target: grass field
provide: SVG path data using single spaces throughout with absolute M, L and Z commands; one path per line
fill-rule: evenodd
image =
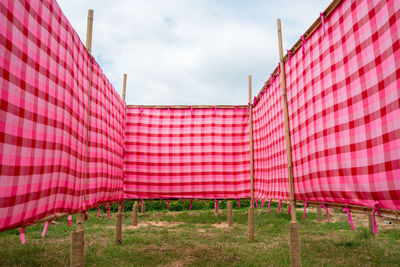
M 136 227 L 131 226 L 131 212 L 125 212 L 123 216 L 123 243 L 119 246 L 113 244 L 115 219 L 108 220 L 104 214 L 101 218 L 96 218 L 96 212 L 89 212 L 89 220 L 85 224 L 85 265 L 90 266 L 290 266 L 288 236 L 290 216 L 284 212 L 278 213 L 275 208 L 268 214 L 265 209 L 256 211 L 255 243 L 247 243 L 247 209 L 234 210 L 235 227 L 230 230 L 227 226 L 227 210 L 221 210 L 217 216 L 213 210 L 170 212 L 162 211 L 139 214 L 140 224 Z M 316 223 L 314 209 L 308 208 L 306 221 L 302 221 L 302 212 L 298 209 L 298 219 L 300 223 L 301 250 L 303 266 L 400 266 L 400 224 L 386 225 L 382 219 L 378 220 L 379 234 L 375 236 L 368 233 L 365 215 L 353 215 L 357 231 L 351 231 L 345 214 L 331 211 L 331 222 Z M 0 233 L 0 266 L 59 266 L 69 265 L 70 234 L 74 227 L 68 227 L 65 219 L 58 219 L 59 225 L 50 225 L 46 238 L 41 239 L 43 224 L 26 228 L 26 245 L 20 245 L 18 229 Z

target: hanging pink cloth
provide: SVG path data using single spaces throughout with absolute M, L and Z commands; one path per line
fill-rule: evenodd
M 287 214 L 290 214 L 291 209 L 291 205 L 289 202 L 288 207 Z
M 100 211 L 98 206 L 97 208 L 97 217 L 101 217 Z
M 354 226 L 350 212 L 350 209 L 349 209 L 347 204 L 346 203 L 346 208 L 342 210 L 345 212 L 347 212 L 348 218 L 351 228 L 354 232 L 355 229 Z
M 192 209 L 193 200 L 190 201 L 190 206 L 189 210 L 193 210 Z
M 325 36 L 325 18 L 323 13 L 321 12 L 320 14 L 321 18 L 322 26 L 324 34 Z
M 107 218 L 110 219 L 110 207 L 107 201 L 106 206 L 107 214 Z
M 261 204 L 261 208 L 263 209 L 265 200 L 263 197 Z
M 71 226 L 72 224 L 72 215 L 68 215 L 68 226 Z
M 50 222 L 51 221 L 46 221 L 44 227 L 41 237 L 44 238 L 48 230 L 48 229 Z
M 270 198 L 268 206 L 268 212 L 270 212 L 271 202 L 272 202 L 272 198 Z
M 258 199 L 255 200 L 256 208 L 258 208 Z
M 139 106 L 140 118 L 142 118 L 143 110 L 142 106 Z
M 373 230 L 374 234 L 377 234 L 378 232 L 376 222 L 375 216 L 375 212 L 378 212 L 378 214 L 381 218 L 380 207 L 379 202 L 375 202 L 375 204 L 372 212 L 373 222 Z
M 219 207 L 218 201 L 215 199 L 217 198 L 214 199 L 215 205 L 215 211 L 218 211 Z
M 304 35 L 301 36 L 302 42 L 302 53 L 304 56 L 305 52 L 305 39 Z
M 327 214 L 327 221 L 330 222 L 329 211 L 327 207 L 323 204 L 320 204 L 320 207 L 326 210 Z
M 26 241 L 25 236 L 25 229 L 24 227 L 20 227 L 19 229 L 20 237 L 21 244 L 25 244 Z
M 281 201 L 283 200 L 279 199 L 278 210 L 278 212 L 281 212 Z
M 303 218 L 304 221 L 306 217 L 307 200 L 306 202 L 305 200 L 304 205 Z

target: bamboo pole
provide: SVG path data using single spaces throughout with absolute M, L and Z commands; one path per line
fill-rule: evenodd
M 145 207 L 145 202 L 143 199 L 141 202 L 141 213 L 144 214 L 146 210 Z
M 282 98 L 284 117 L 286 148 L 287 159 L 290 191 L 291 218 L 290 227 L 290 238 L 291 258 L 291 262 L 292 266 L 301 266 L 300 249 L 300 243 L 298 231 L 298 223 L 296 217 L 296 212 L 294 194 L 294 184 L 293 179 L 292 160 L 291 145 L 289 120 L 288 111 L 287 97 L 286 90 L 286 84 L 285 67 L 283 55 L 282 33 L 281 26 L 281 20 L 277 19 L 278 38 L 279 46 L 279 51 L 281 76 Z
M 117 244 L 122 244 L 122 204 L 120 201 L 118 204 L 118 212 L 116 216 L 116 221 L 115 238 L 114 243 Z M 126 90 L 127 74 L 124 74 L 123 77 L 123 82 L 122 99 L 125 103 L 126 94 Z
M 374 234 L 373 227 L 373 222 L 372 213 L 368 213 L 367 216 L 368 220 L 368 224 L 369 232 L 372 234 Z
M 137 225 L 138 221 L 138 204 L 136 200 L 133 206 L 132 221 L 132 225 L 135 226 Z
M 254 161 L 253 138 L 253 128 L 252 105 L 252 77 L 250 74 L 248 77 L 248 85 L 249 107 L 249 128 L 250 150 L 250 182 L 251 200 L 251 204 L 249 208 L 248 221 L 248 241 L 250 242 L 254 242 L 254 229 L 255 225 L 254 212 L 254 205 L 253 207 L 254 199 Z
M 318 206 L 316 207 L 317 221 L 317 222 L 321 222 L 322 220 L 322 215 L 321 208 L 322 207 Z
M 232 201 L 228 201 L 228 225 L 229 227 L 233 227 L 233 218 L 232 205 Z
M 84 215 L 82 212 L 78 212 L 76 219 L 76 231 L 71 233 L 71 237 L 70 260 L 70 266 L 84 266 L 84 224 L 83 226 L 84 220 Z M 94 11 L 90 9 L 89 11 L 88 9 L 87 25 L 86 48 L 90 54 L 91 53 L 92 43 L 93 15 Z M 85 192 L 86 190 L 86 173 L 85 175 Z M 90 102 L 90 94 L 88 98 Z

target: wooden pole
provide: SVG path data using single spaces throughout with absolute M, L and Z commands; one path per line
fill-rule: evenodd
M 132 225 L 135 226 L 137 225 L 138 221 L 138 205 L 137 201 L 135 201 L 133 206 L 132 221 Z
M 232 205 L 232 201 L 228 201 L 228 225 L 229 227 L 233 227 L 233 218 Z
M 253 128 L 252 105 L 252 77 L 250 74 L 248 77 L 248 85 L 249 107 L 249 128 L 250 150 L 250 182 L 251 200 L 251 204 L 249 209 L 248 220 L 248 241 L 250 242 L 254 242 L 254 229 L 255 225 L 254 210 L 254 205 L 253 207 L 254 199 L 254 162 L 253 139 Z
M 369 232 L 372 234 L 374 234 L 373 227 L 373 222 L 372 213 L 368 213 L 367 216 L 368 220 Z
M 71 233 L 71 237 L 70 260 L 70 266 L 76 267 L 77 266 L 84 266 L 84 224 L 83 226 L 84 220 L 84 215 L 82 212 L 78 212 L 76 220 L 76 231 Z M 89 53 L 91 53 L 92 43 L 93 15 L 94 11 L 90 9 L 88 11 L 87 26 L 86 47 Z M 85 182 L 86 184 L 86 179 Z
M 316 207 L 317 218 L 317 222 L 322 222 L 322 216 L 321 207 L 319 206 Z
M 145 202 L 143 199 L 141 202 L 141 213 L 145 213 L 146 209 L 145 211 Z
M 118 212 L 116 216 L 116 221 L 115 240 L 115 244 L 122 244 L 122 204 L 120 201 L 118 204 Z M 124 74 L 123 77 L 123 82 L 122 99 L 125 103 L 126 92 L 126 88 L 127 74 Z
M 291 218 L 290 227 L 290 238 L 291 258 L 291 262 L 292 266 L 301 266 L 300 249 L 300 243 L 298 231 L 298 223 L 296 217 L 296 211 L 294 195 L 293 171 L 292 168 L 292 158 L 291 147 L 290 130 L 286 89 L 286 84 L 285 67 L 283 53 L 282 35 L 281 26 L 281 20 L 277 19 L 278 38 L 279 46 L 280 66 L 280 70 L 282 93 L 282 99 L 284 115 L 285 134 L 287 159 L 290 191 Z

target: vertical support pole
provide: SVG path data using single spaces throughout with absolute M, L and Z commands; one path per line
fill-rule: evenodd
M 138 204 L 136 200 L 133 206 L 132 221 L 132 225 L 135 226 L 137 225 L 138 221 Z
M 146 210 L 145 207 L 145 202 L 143 199 L 141 202 L 141 213 L 143 213 L 144 214 Z
M 121 244 L 122 242 L 122 202 L 118 203 L 118 212 L 116 216 L 116 220 L 115 237 L 115 244 Z M 122 99 L 125 103 L 126 92 L 126 88 L 127 74 L 124 74 L 123 77 L 123 82 Z
M 228 201 L 228 227 L 233 227 L 233 218 L 232 205 L 232 201 Z
M 368 214 L 367 212 L 368 220 L 369 233 L 374 234 L 373 227 L 373 221 L 372 214 L 369 212 Z
M 290 191 L 291 216 L 290 229 L 290 238 L 291 260 L 291 266 L 301 266 L 300 249 L 300 243 L 298 231 L 299 226 L 296 217 L 296 211 L 294 195 L 293 171 L 292 168 L 292 158 L 291 147 L 290 130 L 286 89 L 286 84 L 285 67 L 283 55 L 282 33 L 281 26 L 281 20 L 277 19 L 278 38 L 279 44 L 280 68 L 282 92 L 282 99 L 284 115 L 285 135 L 286 145 L 287 159 L 289 179 Z
M 316 210 L 317 212 L 317 222 L 322 222 L 322 213 L 321 208 L 319 205 L 316 209 L 318 210 Z
M 76 230 L 71 233 L 70 261 L 70 266 L 76 267 L 79 266 L 84 266 L 84 224 L 83 226 L 84 219 L 84 215 L 82 212 L 78 212 L 76 220 Z M 88 9 L 87 26 L 86 47 L 89 53 L 91 53 L 92 43 L 93 21 L 93 15 L 94 11 L 90 9 L 89 11 Z
M 251 200 L 251 204 L 249 209 L 248 220 L 248 241 L 250 242 L 254 242 L 254 230 L 255 226 L 254 209 L 253 202 L 254 204 L 254 162 L 253 139 L 253 125 L 252 108 L 253 108 L 251 103 L 252 101 L 252 77 L 250 74 L 248 77 L 248 84 L 249 106 L 249 122 L 250 156 L 250 180 Z

